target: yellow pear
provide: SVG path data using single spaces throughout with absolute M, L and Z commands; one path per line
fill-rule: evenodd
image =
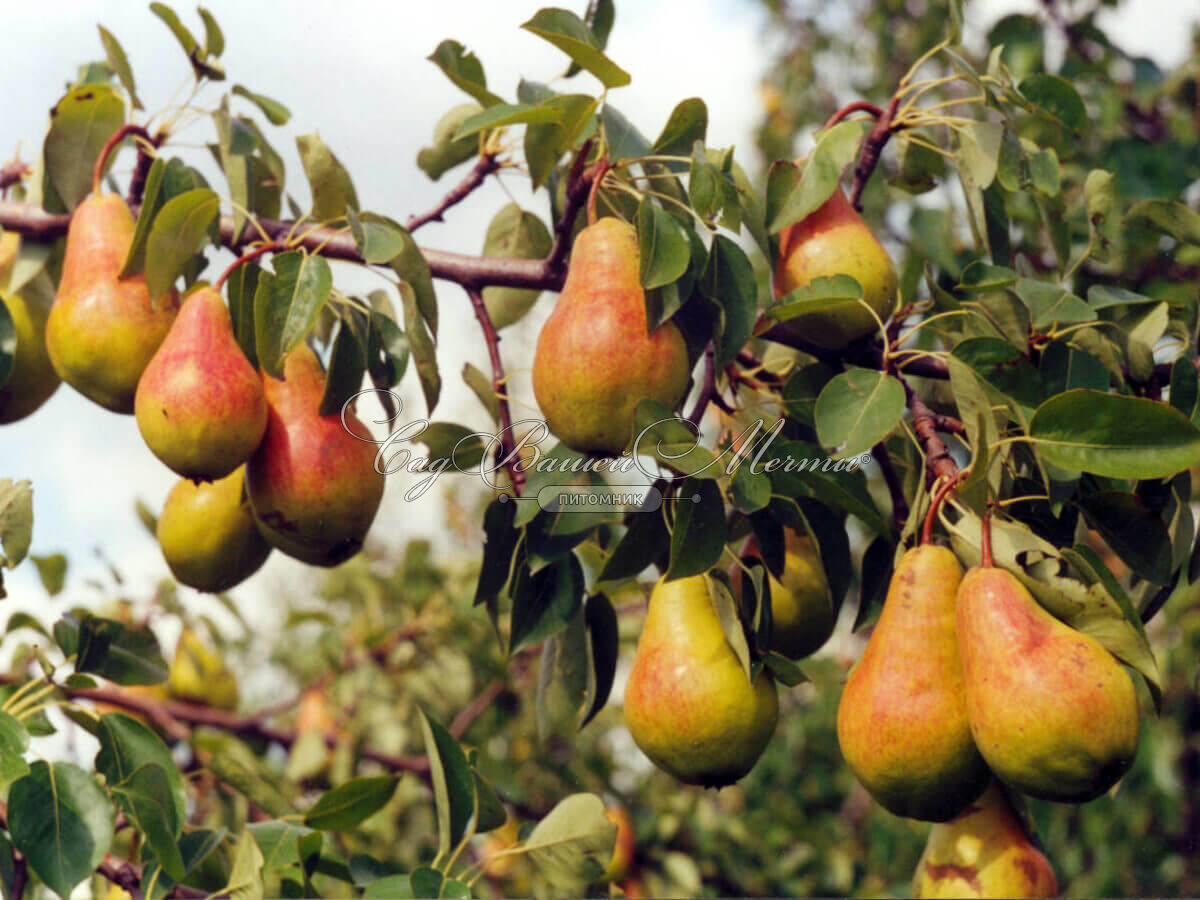
M 1102 795 L 1124 775 L 1135 758 L 1140 736 L 1139 708 L 1133 679 L 1121 664 L 1094 639 L 1067 626 L 1044 610 L 1015 576 L 1003 569 L 988 566 L 970 570 L 958 589 L 957 622 L 966 686 L 966 708 L 975 742 L 990 768 L 1004 781 L 1030 795 L 1061 802 L 1084 802 Z
M 0 386 L 0 424 L 7 424 L 25 418 L 41 407 L 58 388 L 61 382 L 51 363 L 47 350 L 45 336 L 52 283 L 42 274 L 16 292 L 6 290 L 19 243 L 17 233 L 5 232 L 0 238 L 0 303 L 6 307 L 14 325 L 17 342 L 14 363 L 8 378 Z M 37 289 L 41 283 L 48 287 L 44 292 Z
M 832 634 L 836 621 L 832 597 L 822 563 L 810 538 L 804 537 L 791 541 L 785 555 L 784 570 L 780 580 L 770 577 L 772 624 L 770 649 L 796 660 L 810 655 L 824 645 Z
M 837 732 L 842 754 L 857 777 L 880 804 L 897 815 L 932 821 L 945 821 L 957 815 L 985 789 L 990 776 L 972 738 L 967 716 L 966 688 L 955 629 L 955 598 L 963 572 L 952 551 L 929 543 L 907 551 L 895 568 L 882 612 L 862 656 L 850 674 L 838 705 Z
M 197 590 L 216 593 L 229 590 L 260 569 L 271 549 L 258 530 L 249 502 L 244 496 L 244 467 L 240 467 L 231 474 L 215 482 L 197 484 L 187 479 L 179 480 L 169 493 L 157 525 L 157 536 L 165 559 L 176 580 Z
M 1057 880 L 1048 860 L 1027 836 L 1002 789 L 993 781 L 981 797 L 950 822 L 933 826 L 913 879 L 912 896 L 918 898 L 1049 898 L 1058 894 Z
M 228 669 L 218 654 L 207 646 L 190 628 L 185 628 L 181 633 L 168 673 L 167 689 L 169 696 L 175 699 L 204 704 L 220 709 L 231 710 L 237 708 L 239 693 L 235 675 Z
M 653 591 L 624 696 L 625 721 L 636 744 L 657 766 L 685 783 L 719 787 L 737 781 L 752 768 L 773 735 L 778 715 L 778 701 L 774 681 L 764 669 L 752 683 L 727 640 L 704 575 L 659 582 Z

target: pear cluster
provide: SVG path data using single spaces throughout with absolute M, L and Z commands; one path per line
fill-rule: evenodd
M 359 552 L 382 499 L 384 478 L 376 469 L 373 437 L 353 414 L 319 415 L 326 377 L 314 352 L 303 344 L 286 356 L 282 381 L 256 370 L 239 346 L 225 302 L 217 289 L 204 284 L 181 301 L 174 287 L 161 297 L 151 297 L 144 275 L 119 276 L 135 235 L 133 215 L 119 195 L 88 196 L 75 210 L 69 227 L 61 277 L 52 305 L 38 302 L 36 280 L 18 292 L 7 290 L 18 247 L 17 235 L 0 236 L 0 297 L 16 327 L 18 343 L 13 373 L 0 388 L 0 425 L 32 414 L 63 381 L 109 411 L 134 415 L 149 450 L 182 478 L 168 495 L 156 531 L 167 564 L 179 582 L 210 593 L 228 590 L 258 570 L 273 548 L 309 564 L 333 567 Z

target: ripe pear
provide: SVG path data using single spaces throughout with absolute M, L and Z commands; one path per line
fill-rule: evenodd
M 839 703 L 836 729 L 843 756 L 857 777 L 880 804 L 897 815 L 931 821 L 945 821 L 957 815 L 984 790 L 990 776 L 972 738 L 967 716 L 966 690 L 955 628 L 955 597 L 963 573 L 951 550 L 926 544 L 907 551 L 895 568 L 882 612 L 862 656 L 850 674 Z
M 9 377 L 0 387 L 0 424 L 7 424 L 25 418 L 41 407 L 58 388 L 61 382 L 53 368 L 46 350 L 45 333 L 48 309 L 30 289 L 19 293 L 0 292 L 0 303 L 7 308 L 15 327 L 17 342 L 15 358 Z
M 219 655 L 205 644 L 190 628 L 183 628 L 168 672 L 167 689 L 169 696 L 175 699 L 204 704 L 219 709 L 232 710 L 237 707 L 239 693 L 235 675 L 227 668 Z
M 913 879 L 912 896 L 918 898 L 1051 898 L 1058 894 L 1057 880 L 1049 861 L 1027 836 L 1002 789 L 994 780 L 981 797 L 950 822 L 933 826 Z
M 243 491 L 244 469 L 240 467 L 230 475 L 211 483 L 197 484 L 182 478 L 169 493 L 157 525 L 157 537 L 165 559 L 173 575 L 179 582 L 201 591 L 216 593 L 229 590 L 260 569 L 271 549 L 259 531 Z
M 376 447 L 369 432 L 351 412 L 346 412 L 344 429 L 341 414 L 318 415 L 326 377 L 314 352 L 302 343 L 285 360 L 283 381 L 264 375 L 264 385 L 268 408 L 268 422 L 265 436 L 246 466 L 246 485 L 258 524 L 268 541 L 287 555 L 314 565 L 335 566 L 359 551 L 377 511 L 384 491 L 384 477 L 375 467 Z
M 627 448 L 632 438 L 636 409 L 641 400 L 652 399 L 673 410 L 686 393 L 690 370 L 686 345 L 677 325 L 667 321 L 648 335 L 644 293 L 639 278 L 639 251 L 635 228 L 615 218 L 604 218 L 582 230 L 576 239 L 563 291 L 539 335 L 532 371 L 534 394 L 551 431 L 566 445 L 580 452 L 617 455 Z
M 633 862 L 636 846 L 634 824 L 627 810 L 618 804 L 605 807 L 605 818 L 617 826 L 617 831 L 612 856 L 601 878 L 605 882 L 613 882 L 623 880 L 628 874 Z
M 774 282 L 775 295 L 779 297 L 818 278 L 845 275 L 853 277 L 862 288 L 864 301 L 882 320 L 886 320 L 893 310 L 898 288 L 897 274 L 889 255 L 839 187 L 823 205 L 803 219 L 785 228 L 780 236 L 779 253 Z M 847 301 L 833 307 L 805 314 L 787 322 L 797 333 L 809 341 L 827 349 L 840 349 L 855 340 L 879 329 L 875 318 L 859 301 Z
M 823 566 L 810 538 L 802 537 L 790 543 L 785 554 L 784 570 L 780 580 L 770 577 L 772 625 L 770 648 L 792 659 L 800 659 L 813 653 L 826 643 L 833 632 L 836 620 L 832 597 Z
M 1138 747 L 1140 727 L 1138 704 L 1133 679 L 1117 660 L 1095 640 L 1065 625 L 1043 609 L 1015 576 L 1002 568 L 972 568 L 958 589 L 957 624 L 964 669 L 968 718 L 978 748 L 997 776 L 1027 794 L 1060 802 L 1084 802 L 1102 795 L 1119 780 L 1132 764 Z
M 261 378 L 251 365 L 234 337 L 230 316 L 218 291 L 204 286 L 186 298 L 175 321 L 138 383 L 134 409 L 142 436 L 153 453 L 177 474 L 196 480 L 223 478 L 243 464 L 261 441 L 266 428 L 267 412 Z
M 71 217 L 58 292 L 47 321 L 46 344 L 53 367 L 60 377 L 83 395 L 113 412 L 132 413 L 138 380 L 168 332 L 178 309 L 178 293 L 172 288 L 165 296 L 152 300 L 143 275 L 117 279 L 132 241 L 135 223 L 130 210 L 118 195 L 91 196 L 80 203 Z
M 752 683 L 727 640 L 704 576 L 698 575 L 669 581 L 661 580 L 654 589 L 624 696 L 625 721 L 636 744 L 657 766 L 685 783 L 716 787 L 731 784 L 749 772 L 769 742 L 778 719 L 778 701 L 774 681 L 764 669 Z

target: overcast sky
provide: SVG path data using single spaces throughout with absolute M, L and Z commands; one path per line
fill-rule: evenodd
M 512 100 L 520 75 L 545 81 L 562 72 L 564 56 L 518 26 L 543 4 L 518 0 L 422 3 L 368 2 L 262 4 L 235 0 L 208 0 L 228 40 L 223 62 L 231 79 L 286 103 L 294 117 L 285 129 L 266 128 L 289 167 L 289 190 L 306 206 L 308 195 L 294 147 L 294 135 L 318 131 L 352 172 L 362 206 L 400 219 L 432 205 L 459 176 L 453 171 L 435 185 L 415 168 L 415 157 L 442 112 L 465 99 L 425 58 L 443 38 L 454 37 L 479 54 L 493 90 Z M 98 544 L 132 582 L 135 594 L 167 573 L 154 540 L 140 528 L 132 508 L 137 496 L 157 510 L 175 477 L 144 448 L 133 418 L 106 413 L 65 386 L 31 419 L 0 429 L 0 476 L 30 478 L 35 490 L 34 553 L 69 552 L 72 564 L 66 593 L 47 601 L 30 563 L 4 575 L 11 595 L 7 610 L 32 609 L 46 622 L 73 603 L 94 600 L 84 581 L 103 570 L 90 551 Z M 612 101 L 652 138 L 678 100 L 699 95 L 709 103 L 709 145 L 747 148 L 758 113 L 757 86 L 767 56 L 760 5 L 739 0 L 627 2 L 618 2 L 618 19 L 608 52 L 633 75 L 632 87 L 612 93 Z M 0 156 L 7 158 L 18 145 L 25 160 L 37 155 L 50 108 L 80 61 L 104 57 L 94 24 L 101 22 L 121 40 L 131 61 L 143 101 L 151 111 L 169 101 L 191 76 L 170 33 L 142 2 L 5 2 L 0 78 L 4 93 Z M 460 288 L 438 283 L 443 330 L 439 357 L 445 388 L 436 417 L 485 428 L 487 417 L 458 376 L 467 359 L 487 371 L 487 355 Z M 1123 46 L 1170 65 L 1188 53 L 1190 26 L 1182 24 L 1178 0 L 1136 0 L 1104 21 Z M 441 528 L 440 494 L 456 484 L 448 478 L 418 503 L 404 503 L 405 480 L 393 475 L 372 537 L 397 547 L 411 533 L 436 537 Z M 509 197 L 494 189 L 480 191 L 454 211 L 447 224 L 431 224 L 418 235 L 426 246 L 477 253 L 490 217 Z M 526 322 L 504 333 L 503 349 L 520 395 L 529 398 L 527 375 L 515 363 L 529 358 L 538 325 L 551 305 L 546 297 Z M 265 573 L 236 591 L 250 602 L 272 585 L 315 586 L 320 573 L 274 554 Z M 976 36 L 1005 11 L 1040 9 L 1037 1 L 973 0 L 968 14 Z M 179 137 L 191 162 L 206 159 L 200 143 L 211 139 L 211 126 L 204 122 Z M 379 287 L 379 282 L 339 266 L 334 277 L 344 290 Z M 544 216 L 544 199 L 530 200 L 523 175 L 504 179 L 513 196 Z M 411 373 L 401 389 L 409 411 L 424 410 Z M 187 25 L 202 30 L 188 6 L 175 4 Z M 577 79 L 580 91 L 596 87 L 585 74 Z M 518 403 L 517 417 L 533 411 Z

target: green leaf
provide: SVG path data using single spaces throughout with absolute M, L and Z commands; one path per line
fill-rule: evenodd
M 630 75 L 614 63 L 601 51 L 599 42 L 589 26 L 575 14 L 563 9 L 546 8 L 539 11 L 521 27 L 556 46 L 582 68 L 594 75 L 608 88 L 622 87 L 630 83 Z
M 333 343 L 326 375 L 325 386 L 318 412 L 322 416 L 340 413 L 347 401 L 359 392 L 366 369 L 366 363 L 364 343 L 367 339 L 365 317 L 362 317 L 361 331 L 354 328 L 348 319 L 342 319 Z
M 538 216 L 523 209 L 515 203 L 509 203 L 500 209 L 488 226 L 483 248 L 483 257 L 494 258 L 542 259 L 548 255 L 553 245 L 553 238 L 548 228 Z M 540 291 L 495 286 L 484 288 L 482 294 L 490 319 L 498 330 L 516 322 L 526 314 L 540 295 Z
M 1129 307 L 1143 305 L 1157 304 L 1163 302 L 1158 298 L 1150 297 L 1119 287 L 1111 285 L 1096 284 L 1089 287 L 1087 295 L 1088 302 L 1092 309 L 1098 310 L 1122 306 Z
M 219 896 L 227 896 L 232 900 L 262 900 L 264 893 L 262 874 L 264 857 L 252 833 L 245 829 L 238 839 L 233 851 L 233 859 L 228 881 L 225 887 L 216 892 Z
M 827 455 L 815 445 L 799 441 L 787 441 L 775 439 L 763 452 L 758 468 L 766 471 L 772 481 L 773 495 L 786 498 L 811 497 L 856 516 L 874 530 L 883 532 L 888 526 L 868 490 L 861 470 L 847 471 L 845 460 L 827 464 Z
M 1046 329 L 1054 325 L 1074 324 L 1092 321 L 1097 318 L 1096 313 L 1083 299 L 1076 296 L 1060 286 L 1039 280 L 1019 278 L 1013 290 L 1030 311 L 1033 328 Z
M 4 385 L 10 377 L 15 364 L 18 340 L 16 331 L 16 327 L 6 301 L 0 296 L 0 386 Z
M 417 155 L 417 165 L 431 179 L 436 181 L 447 171 L 475 156 L 479 149 L 479 141 L 470 139 L 455 139 L 455 135 L 466 120 L 482 110 L 480 105 L 472 102 L 455 106 L 443 115 L 434 129 L 431 145 L 422 148 Z
M 239 84 L 233 86 L 232 93 L 248 100 L 256 105 L 259 109 L 273 125 L 279 126 L 287 123 L 291 117 L 290 110 L 283 104 L 266 96 L 251 91 Z
M 379 217 L 379 221 L 385 222 L 395 231 L 395 239 L 400 245 L 400 251 L 388 260 L 388 264 L 410 289 L 421 317 L 435 339 L 437 335 L 439 318 L 436 296 L 428 263 L 408 230 L 392 220 Z M 408 320 L 406 311 L 406 328 L 412 336 L 413 326 Z M 372 214 L 364 214 L 364 219 L 372 219 Z
M 157 157 L 152 163 L 147 175 L 143 191 L 143 200 L 135 225 L 134 235 L 119 277 L 124 278 L 144 271 L 147 243 L 154 220 L 168 198 L 164 189 L 165 174 L 167 166 L 162 157 Z
M 221 56 L 225 48 L 224 36 L 215 18 L 210 11 L 203 7 L 198 7 L 197 11 L 205 25 L 205 54 L 217 57 Z
M 367 365 L 369 374 L 375 387 L 380 390 L 390 389 L 399 381 L 406 369 L 410 353 L 407 338 L 391 317 L 374 309 L 370 316 Z
M 905 390 L 897 379 L 876 370 L 851 369 L 834 377 L 823 389 L 815 404 L 814 415 L 818 437 L 822 445 L 831 450 L 835 460 L 859 455 L 885 438 L 899 422 L 905 409 Z
M 795 370 L 785 385 L 781 396 L 789 417 L 801 424 L 812 427 L 815 423 L 814 410 L 816 401 L 824 387 L 837 374 L 826 363 L 816 362 Z
M 113 34 L 101 25 L 97 25 L 109 67 L 116 75 L 129 96 L 134 109 L 140 110 L 144 108 L 136 90 L 136 85 L 130 64 L 121 44 Z
M 124 713 L 114 713 L 101 716 L 96 728 L 95 735 L 101 745 L 94 762 L 97 771 L 102 773 L 110 786 L 120 785 L 145 765 L 151 764 L 161 768 L 168 778 L 163 796 L 171 798 L 174 817 L 179 824 L 185 822 L 187 814 L 187 799 L 182 777 L 168 749 L 159 736 L 146 725 Z
M 687 156 L 691 153 L 695 142 L 705 140 L 708 121 L 707 107 L 701 98 L 691 98 L 682 101 L 674 108 L 662 132 L 653 144 L 655 154 L 664 155 Z
M 999 338 L 977 337 L 962 341 L 953 348 L 952 353 L 973 369 L 983 381 L 1028 408 L 1036 408 L 1047 395 L 1039 373 L 1030 361 L 1013 345 Z
M 472 97 L 485 107 L 502 103 L 501 98 L 486 89 L 486 78 L 482 65 L 474 53 L 466 51 L 462 44 L 453 40 L 445 40 L 439 44 L 433 53 L 427 59 L 435 63 L 454 84 Z
M 161 683 L 167 679 L 167 668 L 154 633 L 148 628 L 135 629 L 116 621 L 89 615 L 79 623 L 77 657 L 75 665 L 76 672 L 91 672 L 123 685 L 145 685 Z
M 13 783 L 8 796 L 8 823 L 13 845 L 25 855 L 31 868 L 47 886 L 65 900 L 79 884 L 89 877 L 108 851 L 114 835 L 114 813 L 109 799 L 91 774 L 70 763 L 37 761 L 32 764 L 30 773 Z
M 261 268 L 253 263 L 244 263 L 234 270 L 226 281 L 226 290 L 232 326 L 239 345 L 253 367 L 257 368 L 258 364 L 254 327 L 255 299 L 257 288 L 262 272 Z
M 1146 507 L 1145 502 L 1137 494 L 1121 491 L 1101 491 L 1080 495 L 1078 504 L 1090 526 L 1098 531 L 1103 539 L 1138 576 L 1159 585 L 1165 585 L 1170 578 L 1172 565 L 1170 536 L 1161 517 Z
M 523 80 L 518 89 L 518 98 L 528 103 L 527 97 L 536 95 L 540 103 L 558 112 L 558 122 L 530 125 L 525 131 L 523 147 L 534 190 L 545 184 L 563 154 L 576 146 L 594 132 L 596 125 L 594 114 L 599 103 L 597 98 L 584 94 L 554 95 L 542 86 Z
M 295 809 L 288 795 L 296 790 L 282 776 L 278 770 L 261 759 L 243 742 L 233 735 L 212 728 L 200 727 L 193 732 L 193 746 L 209 755 L 208 766 L 217 778 L 271 815 L 277 817 L 294 816 Z
M 691 258 L 690 242 L 683 225 L 673 216 L 656 206 L 653 200 L 647 195 L 640 201 L 635 220 L 638 237 L 640 261 L 639 278 L 644 289 L 649 290 L 674 282 L 687 271 Z
M 7 712 L 0 710 L 0 787 L 6 787 L 16 779 L 29 774 L 30 767 L 23 757 L 29 745 L 30 737 L 28 730 L 20 721 Z
M 255 299 L 255 325 L 256 353 L 263 370 L 273 377 L 282 379 L 284 359 L 304 338 L 312 328 L 322 307 L 329 297 L 332 287 L 332 274 L 328 263 L 324 258 L 297 251 L 292 251 L 273 256 L 274 278 L 260 277 Z
M 768 197 L 768 230 L 773 234 L 801 220 L 824 204 L 838 187 L 842 172 L 856 157 L 866 126 L 861 121 L 849 120 L 840 123 L 822 133 L 813 151 L 806 161 L 799 179 L 773 205 Z M 787 186 L 786 180 L 780 190 Z
M 1025 78 L 1018 87 L 1020 93 L 1035 106 L 1074 133 L 1081 133 L 1088 125 L 1088 114 L 1083 101 L 1071 83 L 1060 77 L 1053 75 L 1038 73 Z
M 431 718 L 423 710 L 418 709 L 419 721 L 430 766 L 430 774 L 437 812 L 439 856 L 446 854 L 462 840 L 476 813 L 476 794 L 474 775 L 459 744 L 445 727 Z
M 983 189 L 989 186 L 996 177 L 999 155 L 1003 133 L 1002 123 L 977 121 L 965 126 L 957 131 L 958 145 L 955 155 L 960 170 L 965 172 L 974 186 Z
M 152 2 L 149 9 L 165 23 L 177 40 L 184 51 L 190 58 L 196 55 L 200 49 L 197 41 L 188 29 L 182 23 L 175 12 L 166 4 L 159 2 Z
M 721 333 L 716 350 L 716 363 L 719 369 L 733 360 L 751 337 L 757 316 L 757 283 L 750 260 L 736 243 L 723 235 L 716 235 L 713 240 L 706 267 L 699 283 L 700 291 L 723 310 Z
M 707 479 L 699 480 L 689 478 L 680 483 L 676 497 L 676 518 L 671 532 L 670 563 L 665 577 L 667 581 L 705 573 L 720 560 L 726 541 L 726 527 L 723 499 L 715 481 Z
M 1124 220 L 1127 225 L 1131 223 L 1145 222 L 1162 232 L 1181 242 L 1200 246 L 1200 214 L 1180 202 L 1154 199 L 1134 203 L 1128 208 Z
M 519 124 L 535 124 L 556 123 L 561 120 L 561 114 L 559 110 L 549 105 L 507 104 L 503 103 L 491 106 L 467 118 L 460 126 L 453 139 L 457 141 L 489 130 Z
M 626 532 L 613 550 L 600 573 L 599 581 L 617 581 L 636 576 L 668 550 L 670 545 L 670 536 L 659 510 L 643 512 L 628 518 L 629 523 Z
M 592 794 L 574 794 L 560 801 L 533 829 L 525 840 L 524 848 L 532 861 L 550 884 L 562 890 L 582 895 L 586 883 L 597 880 L 611 858 L 616 837 L 616 826 L 606 818 L 603 800 Z
M 313 196 L 312 216 L 319 222 L 326 222 L 344 217 L 348 208 L 358 211 L 359 205 L 357 195 L 349 174 L 345 168 L 317 134 L 296 137 L 296 144 Z
M 1045 461 L 1066 469 L 1089 472 L 1113 478 L 1147 479 L 1168 477 L 1200 462 L 1200 431 L 1177 409 L 1148 399 L 1109 394 L 1093 390 L 1078 389 L 1053 397 L 1038 407 L 1030 423 L 1030 434 Z
M 584 618 L 587 631 L 587 649 L 589 665 L 589 677 L 578 727 L 581 731 L 605 706 L 614 682 L 619 652 L 619 632 L 617 615 L 610 601 L 603 595 L 593 595 L 587 599 L 584 609 Z
M 578 612 L 582 604 L 584 589 L 583 573 L 578 559 L 573 553 L 542 568 L 530 575 L 522 571 L 512 591 L 512 618 L 509 653 L 513 654 L 523 648 L 537 643 L 559 632 Z
M 402 282 L 400 289 L 408 348 L 417 369 L 418 377 L 426 402 L 428 412 L 431 416 L 440 397 L 441 379 L 438 369 L 435 346 L 420 312 L 416 296 L 408 282 Z
M 350 831 L 381 809 L 390 801 L 400 780 L 398 776 L 355 777 L 324 793 L 305 816 L 304 824 L 309 827 L 325 831 Z
M 0 564 L 10 569 L 22 561 L 28 552 L 31 541 L 33 517 L 31 483 L 26 480 L 16 481 L 6 478 L 0 478 Z
M 70 90 L 51 110 L 51 124 L 43 145 L 46 177 L 69 213 L 91 192 L 92 171 L 99 153 L 108 140 L 125 123 L 125 104 L 113 88 L 102 84 L 92 84 Z M 117 154 L 115 149 L 109 156 L 109 165 Z
M 397 874 L 383 877 L 369 884 L 365 889 L 363 895 L 364 900 L 407 900 L 416 896 L 413 891 L 411 876 L 404 874 Z
M 147 285 L 152 298 L 162 297 L 167 292 L 203 243 L 209 228 L 218 215 L 219 199 L 215 192 L 207 189 L 194 189 L 173 198 L 166 202 L 156 215 L 147 240 L 145 262 L 145 273 Z
M 146 844 L 163 870 L 176 882 L 187 876 L 177 840 L 184 820 L 178 813 L 171 796 L 170 776 L 167 769 L 156 763 L 145 763 L 118 783 L 109 785 L 125 812 L 145 839 Z M 179 778 L 174 761 L 169 761 L 169 772 Z
M 792 290 L 779 299 L 776 303 L 765 310 L 766 315 L 779 322 L 784 322 L 812 313 L 834 309 L 862 300 L 864 295 L 861 287 L 855 279 L 847 275 L 836 275 L 831 277 L 816 278 L 807 284 Z

